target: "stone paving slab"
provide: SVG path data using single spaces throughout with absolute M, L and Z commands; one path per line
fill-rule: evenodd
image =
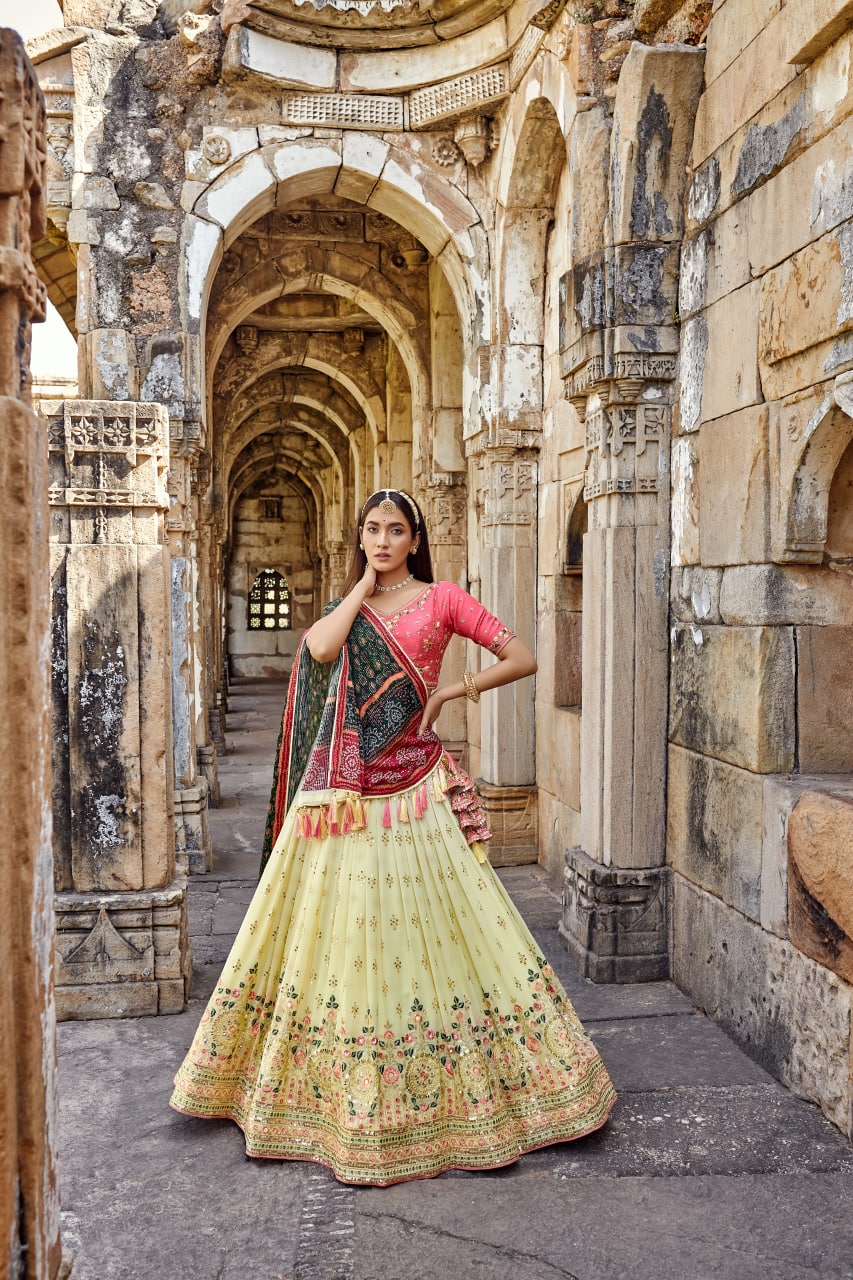
M 560 897 L 540 867 L 506 869 L 501 875 L 602 1051 L 621 1096 L 606 1128 L 588 1138 L 531 1153 L 507 1169 L 475 1174 L 452 1172 L 433 1180 L 380 1189 L 343 1187 L 319 1165 L 246 1159 L 241 1132 L 229 1121 L 203 1121 L 178 1115 L 167 1107 L 172 1077 L 191 1040 L 256 880 L 258 851 L 223 853 L 217 843 L 214 872 L 191 881 L 195 959 L 192 1000 L 181 1015 L 59 1025 L 61 1191 L 66 1239 L 77 1253 L 73 1280 L 435 1280 L 553 1280 L 853 1280 L 853 1150 L 820 1112 L 773 1081 L 670 983 L 599 987 L 578 975 L 555 933 Z M 242 784 L 255 752 L 248 723 L 273 752 L 276 733 L 263 718 L 280 714 L 280 701 L 248 684 L 232 690 L 228 729 L 235 725 L 235 750 L 220 762 L 225 793 Z M 243 826 L 221 828 L 228 836 L 262 827 L 267 776 L 243 790 Z

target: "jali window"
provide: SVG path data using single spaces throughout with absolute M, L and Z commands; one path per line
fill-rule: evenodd
M 285 630 L 291 628 L 291 605 L 290 592 L 286 579 L 279 572 L 272 569 L 265 569 L 257 575 L 249 594 L 248 617 L 248 630 Z

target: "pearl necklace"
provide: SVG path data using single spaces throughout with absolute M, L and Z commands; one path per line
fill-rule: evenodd
M 398 590 L 406 586 L 414 580 L 414 574 L 410 573 L 407 577 L 400 582 L 389 586 L 382 586 L 376 583 L 373 591 L 383 593 Z

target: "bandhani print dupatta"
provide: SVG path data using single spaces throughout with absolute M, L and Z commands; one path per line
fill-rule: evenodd
M 366 776 L 404 739 L 410 739 L 420 720 L 429 693 L 423 677 L 391 634 L 377 628 L 365 614 L 358 613 L 338 659 L 327 665 L 313 659 L 303 638 L 297 650 L 278 743 L 261 866 L 262 873 L 290 807 L 298 796 L 297 831 L 301 836 L 321 838 L 361 829 L 365 826 L 365 801 L 372 795 Z M 422 757 L 408 765 L 405 787 L 416 787 L 438 763 L 444 751 L 437 737 L 424 737 Z M 335 600 L 324 609 L 324 616 L 340 602 Z

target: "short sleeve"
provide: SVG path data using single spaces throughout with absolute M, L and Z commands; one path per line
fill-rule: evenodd
M 446 582 L 447 594 L 446 606 L 448 613 L 448 620 L 453 632 L 477 643 L 497 655 L 505 645 L 514 637 L 514 633 L 499 619 L 493 615 L 473 597 L 454 584 Z

